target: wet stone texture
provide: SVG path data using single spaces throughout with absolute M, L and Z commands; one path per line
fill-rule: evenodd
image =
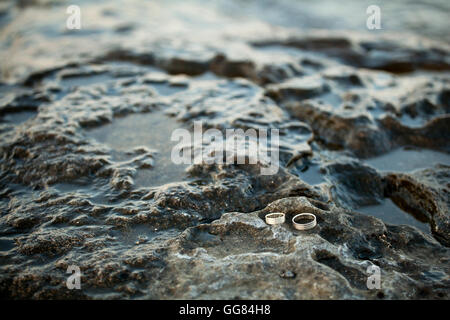
M 51 11 L 45 2 L 36 1 L 28 5 L 2 4 L 0 40 L 2 65 L 0 88 L 0 296 L 5 298 L 60 299 L 74 298 L 229 299 L 448 299 L 450 294 L 450 49 L 446 41 L 432 40 L 415 35 L 399 35 L 329 31 L 302 31 L 253 19 L 233 20 L 218 8 L 197 3 L 128 2 L 124 10 L 119 1 L 81 4 L 84 20 L 82 30 L 65 30 L 64 6 Z M 280 168 L 275 175 L 260 175 L 265 163 L 224 165 L 204 162 L 178 166 L 171 161 L 172 131 L 180 127 L 192 132 L 196 121 L 201 121 L 204 129 L 280 129 Z M 296 231 L 290 222 L 295 213 L 314 212 L 319 225 L 310 231 Z M 73 265 L 81 268 L 81 291 L 66 288 L 67 268 Z M 366 284 L 371 264 L 381 267 L 381 289 L 369 290 Z M 264 215 L 284 211 L 287 223 L 277 226 L 266 225 Z M 200 7 L 206 14 L 195 14 Z

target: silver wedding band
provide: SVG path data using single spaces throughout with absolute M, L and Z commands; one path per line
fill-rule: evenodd
M 281 224 L 285 222 L 285 214 L 280 212 L 276 212 L 278 213 L 271 213 L 266 215 L 265 218 L 267 224 L 272 225 Z
M 314 228 L 317 224 L 316 216 L 314 214 L 310 213 L 300 213 L 302 214 L 297 214 L 297 215 L 293 217 L 292 222 L 294 226 L 295 229 L 300 230 L 308 230 Z M 305 223 L 298 223 L 294 221 L 297 219 L 301 217 L 306 217 L 313 218 L 313 220 L 309 222 Z

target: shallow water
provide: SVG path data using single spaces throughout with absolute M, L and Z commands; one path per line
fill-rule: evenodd
M 38 0 L 2 5 L 0 39 L 1 75 L 0 186 L 0 249 L 0 297 L 38 299 L 58 298 L 242 299 L 321 299 L 354 297 L 372 299 L 382 296 L 388 299 L 448 297 L 448 289 L 441 284 L 448 272 L 445 247 L 450 245 L 447 219 L 448 169 L 438 165 L 423 174 L 414 170 L 450 162 L 447 154 L 431 150 L 448 150 L 447 132 L 449 52 L 444 45 L 449 41 L 448 1 L 411 0 L 399 2 L 380 0 L 383 30 L 367 31 L 367 1 L 247 0 L 184 1 L 80 0 L 82 30 L 65 30 L 66 2 Z M 172 164 L 170 135 L 177 128 L 192 128 L 195 121 L 203 121 L 209 128 L 280 129 L 280 170 L 268 178 L 252 165 L 211 166 L 203 163 L 191 168 Z M 281 212 L 323 209 L 324 217 L 309 235 L 288 229 L 270 233 L 260 216 L 263 208 Z M 381 258 L 389 270 L 383 270 L 383 289 L 376 291 L 366 290 L 365 266 L 361 260 Z M 432 209 L 436 202 L 442 203 L 425 224 L 395 205 L 411 201 Z M 382 176 L 388 171 L 405 172 L 411 177 L 411 190 L 401 189 L 391 199 L 383 199 L 390 184 L 408 176 L 391 174 L 392 182 Z M 66 263 L 82 267 L 82 290 L 66 290 Z M 368 216 L 377 216 L 388 224 L 413 226 L 435 237 L 437 241 L 427 241 L 409 230 L 385 229 Z M 299 290 L 297 281 L 284 280 L 286 275 L 306 275 L 305 281 L 314 283 L 314 290 Z M 427 41 L 415 43 L 415 36 L 426 35 L 438 41 L 431 46 Z M 259 268 L 261 261 L 282 271 L 280 276 L 267 268 Z M 373 239 L 374 229 L 383 231 L 384 242 Z M 366 214 L 346 220 L 356 210 Z M 394 149 L 411 144 L 417 149 Z M 427 288 L 415 294 L 416 287 Z M 422 196 L 425 188 L 430 197 Z
M 92 181 L 87 180 L 85 181 L 79 181 L 79 183 L 58 183 L 53 185 L 48 189 L 53 189 L 57 192 L 61 194 L 71 194 L 81 196 L 96 205 L 103 205 L 110 204 L 111 200 L 107 197 L 108 186 L 102 185 L 92 185 Z
M 426 149 L 412 148 L 405 148 L 400 148 L 381 156 L 365 160 L 364 162 L 380 171 L 391 172 L 399 172 L 406 173 L 414 171 L 433 167 L 438 164 L 450 165 L 450 155 L 445 153 Z M 421 230 L 429 233 L 430 229 L 429 225 L 420 221 L 410 214 L 397 207 L 389 198 L 385 198 L 382 203 L 378 205 L 362 207 L 358 211 L 372 215 L 381 219 L 386 223 L 395 224 L 404 224 L 414 226 Z
M 297 175 L 300 179 L 311 185 L 315 185 L 326 182 L 325 178 L 323 173 L 320 172 L 320 167 L 316 165 L 309 165 L 309 166 L 301 168 L 296 167 L 295 169 L 294 167 L 293 173 Z
M 184 87 L 169 85 L 171 84 L 161 83 L 151 83 L 150 86 L 154 88 L 158 93 L 159 94 L 165 96 L 170 96 L 177 93 L 182 91 L 186 89 Z
M 32 118 L 36 115 L 36 112 L 30 111 L 20 111 L 22 112 L 17 112 L 5 114 L 6 115 L 1 116 L 1 120 L 9 123 L 18 124 L 22 123 Z
M 398 225 L 408 225 L 413 226 L 426 233 L 430 233 L 430 228 L 428 224 L 421 222 L 413 217 L 413 216 L 405 212 L 395 205 L 391 199 L 387 198 L 380 204 L 371 206 L 367 206 L 359 208 L 358 211 L 375 217 L 380 219 L 389 224 Z
M 80 87 L 87 86 L 100 83 L 104 83 L 111 80 L 113 78 L 107 74 L 95 74 L 91 75 L 86 75 L 76 76 L 66 77 L 61 80 L 61 85 L 66 89 L 72 89 L 76 87 Z
M 112 231 L 113 235 L 117 235 L 117 236 L 124 244 L 129 245 L 136 245 L 152 241 L 153 240 L 162 240 L 169 239 L 172 237 L 174 237 L 180 233 L 180 231 L 175 229 L 161 230 L 156 229 L 151 227 L 147 225 L 138 225 L 122 231 Z
M 381 171 L 386 171 L 407 172 L 419 169 L 429 168 L 439 164 L 450 165 L 450 155 L 442 152 L 424 149 L 401 148 L 381 156 L 365 160 L 365 163 Z
M 136 187 L 141 187 L 160 186 L 168 183 L 179 182 L 186 179 L 186 165 L 176 165 L 171 160 L 171 152 L 176 143 L 169 140 L 174 129 L 181 128 L 181 124 L 159 111 L 154 112 L 141 114 L 132 114 L 119 118 L 115 118 L 112 123 L 101 126 L 87 131 L 87 135 L 101 143 L 105 144 L 113 150 L 113 152 L 120 154 L 124 159 L 128 158 L 124 153 L 131 152 L 135 148 L 143 146 L 155 151 L 154 156 L 154 167 L 150 169 L 139 169 L 135 178 Z

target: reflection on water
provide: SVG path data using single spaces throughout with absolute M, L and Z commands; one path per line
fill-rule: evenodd
M 181 232 L 175 229 L 159 230 L 151 227 L 147 225 L 137 225 L 131 227 L 128 229 L 120 231 L 116 230 L 111 231 L 110 234 L 120 239 L 121 243 L 128 245 L 136 245 L 150 242 L 158 240 L 164 240 L 172 238 L 170 237 L 175 237 Z
M 302 180 L 308 184 L 312 185 L 316 185 L 322 183 L 326 181 L 323 174 L 320 171 L 320 167 L 316 165 L 310 165 L 306 166 L 302 167 L 304 168 L 299 168 L 297 167 L 293 169 L 293 173 L 295 174 Z
M 112 123 L 93 129 L 89 130 L 88 135 L 96 140 L 109 146 L 114 152 L 123 153 L 130 152 L 137 147 L 143 146 L 156 151 L 154 155 L 154 167 L 150 169 L 139 169 L 135 179 L 135 183 L 137 187 L 159 186 L 169 183 L 183 181 L 186 177 L 185 170 L 187 166 L 174 164 L 171 160 L 171 151 L 177 142 L 170 141 L 171 134 L 176 129 L 181 127 L 181 124 L 159 111 L 149 113 L 141 114 L 133 114 L 120 118 L 115 118 Z
M 23 111 L 19 112 L 16 112 L 8 113 L 2 116 L 1 120 L 6 122 L 15 124 L 19 124 L 28 120 L 29 119 L 33 118 L 36 114 L 36 112 L 30 111 Z
M 299 28 L 303 30 L 312 28 L 317 29 L 326 29 L 367 31 L 366 24 L 367 17 L 366 10 L 369 5 L 378 5 L 381 10 L 381 30 L 371 31 L 376 33 L 393 32 L 409 32 L 434 38 L 438 40 L 450 42 L 450 37 L 447 31 L 450 27 L 450 21 L 448 14 L 450 7 L 450 2 L 446 0 L 405 0 L 401 1 L 379 0 L 375 1 L 345 0 L 338 1 L 332 0 L 311 1 L 305 0 L 265 0 L 231 1 L 215 1 L 214 3 L 220 9 L 236 19 L 251 18 L 260 19 L 279 26 Z
M 365 160 L 365 163 L 381 171 L 388 171 L 407 172 L 419 169 L 430 168 L 437 164 L 441 164 L 450 165 L 450 155 L 445 153 L 424 149 L 400 148 L 389 153 L 375 158 Z
M 152 83 L 151 85 L 158 93 L 159 94 L 165 96 L 169 96 L 177 93 L 184 90 L 185 89 L 184 87 L 169 85 L 171 84 L 161 83 Z
M 432 167 L 438 164 L 443 164 L 450 165 L 450 155 L 445 153 L 435 151 L 426 149 L 412 148 L 400 148 L 387 154 L 374 158 L 365 160 L 365 163 L 381 171 L 408 172 Z M 358 211 L 374 216 L 383 220 L 384 222 L 392 224 L 404 224 L 414 226 L 425 232 L 430 232 L 429 225 L 416 219 L 411 215 L 403 211 L 399 208 L 387 197 L 381 204 L 372 206 L 362 207 Z
M 6 238 L 0 238 L 0 251 L 1 253 L 6 252 L 13 249 L 15 247 L 15 243 L 14 239 Z
M 409 214 L 403 211 L 398 207 L 387 197 L 381 204 L 370 206 L 362 207 L 358 209 L 358 211 L 375 217 L 380 219 L 389 224 L 398 225 L 408 225 L 413 226 L 426 233 L 430 233 L 430 228 L 428 224 L 419 221 Z
M 101 83 L 105 83 L 111 80 L 111 76 L 107 74 L 101 73 L 102 74 L 97 74 L 85 75 L 66 77 L 61 80 L 61 83 L 64 89 L 67 90 L 74 89 L 72 88 L 86 86 Z
M 82 195 L 82 197 L 90 201 L 96 205 L 103 205 L 110 204 L 111 200 L 108 196 L 108 185 L 93 185 L 91 180 L 87 178 L 79 181 L 65 182 L 55 184 L 47 188 L 56 190 L 59 193 L 78 195 Z
M 77 88 L 82 87 L 87 87 L 91 85 L 102 84 L 107 86 L 108 90 L 108 94 L 114 94 L 112 88 L 120 75 L 113 75 L 106 72 L 102 72 L 104 73 L 81 75 L 78 75 L 63 77 L 60 82 L 63 92 L 57 97 L 60 98 L 66 94 L 64 93 L 70 92 Z M 145 85 L 152 88 L 160 95 L 165 96 L 169 96 L 177 93 L 186 89 L 186 86 L 175 85 L 165 82 L 167 81 L 157 82 L 152 82 L 146 81 Z M 133 75 L 129 75 L 125 74 L 122 78 L 127 80 L 134 81 L 136 77 Z

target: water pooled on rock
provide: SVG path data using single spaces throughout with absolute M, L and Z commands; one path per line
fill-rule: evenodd
M 410 148 L 400 148 L 380 156 L 365 160 L 367 164 L 381 171 L 386 171 L 407 172 L 419 169 L 430 168 L 437 164 L 450 165 L 450 154 L 426 149 Z
M 146 147 L 152 150 L 154 164 L 152 168 L 138 169 L 135 179 L 135 187 L 143 187 L 160 186 L 169 183 L 180 182 L 186 179 L 186 175 L 185 170 L 188 165 L 176 165 L 171 160 L 171 152 L 176 143 L 170 140 L 173 131 L 182 127 L 181 123 L 166 115 L 161 111 L 153 111 L 155 112 L 131 114 L 121 117 L 114 118 L 113 122 L 87 131 L 87 135 L 104 144 L 111 148 L 113 152 L 119 154 L 118 158 L 125 159 L 131 158 L 127 154 L 139 147 Z
M 449 94 L 448 1 L 381 1 L 383 30 L 366 30 L 366 5 L 359 1 L 355 11 L 329 0 L 326 5 L 305 1 L 138 1 L 83 2 L 83 30 L 64 30 L 64 3 L 35 0 L 21 6 L 6 2 L 0 17 L 1 74 L 0 83 L 0 161 L 0 296 L 10 299 L 98 298 L 137 299 L 348 299 L 423 299 L 448 298 L 450 230 L 448 197 L 450 176 L 448 162 Z M 280 129 L 280 166 L 276 175 L 260 175 L 261 164 L 210 165 L 204 162 L 187 169 L 170 162 L 172 131 L 181 127 L 192 129 L 195 121 L 203 121 L 205 128 Z M 274 228 L 266 224 L 263 217 L 270 212 L 285 212 L 287 219 L 300 212 L 315 212 L 319 226 L 305 233 L 295 230 L 288 224 Z M 382 290 L 367 290 L 367 261 L 382 267 Z M 66 290 L 67 266 L 75 263 L 82 270 L 82 290 Z M 417 37 L 429 34 L 438 41 Z M 401 150 L 405 146 L 415 146 L 416 150 Z M 391 31 L 405 31 L 400 36 Z
M 2 116 L 1 116 L 0 120 L 5 122 L 8 123 L 16 124 L 16 125 L 24 122 L 32 118 L 36 115 L 36 112 L 30 111 L 20 111 L 22 112 L 18 112 L 8 113 Z
M 394 204 L 392 200 L 386 197 L 380 204 L 376 205 L 362 207 L 358 209 L 358 211 L 378 218 L 389 224 L 398 225 L 408 225 L 413 226 L 426 233 L 431 233 L 429 225 L 425 222 L 421 222 L 410 214 L 404 211 Z

